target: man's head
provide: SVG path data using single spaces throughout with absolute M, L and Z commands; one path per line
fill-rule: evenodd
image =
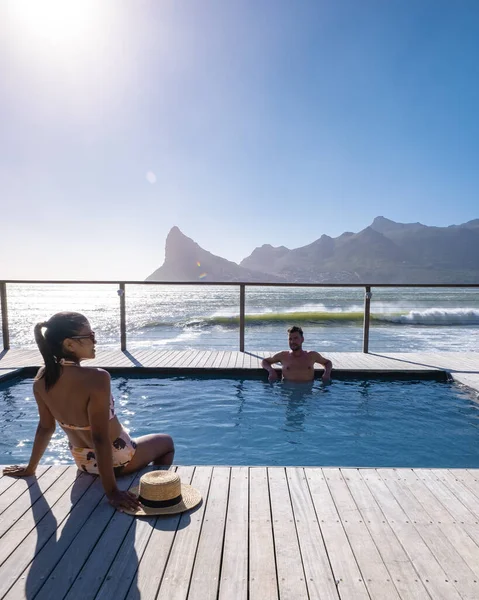
M 288 329 L 289 343 L 289 348 L 293 351 L 301 350 L 304 339 L 302 328 L 298 326 L 293 326 Z

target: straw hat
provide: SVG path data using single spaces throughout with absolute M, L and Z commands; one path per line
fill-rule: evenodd
M 174 514 L 186 511 L 199 504 L 202 498 L 200 492 L 188 484 L 182 484 L 179 475 L 172 471 L 155 470 L 146 473 L 141 476 L 139 486 L 129 490 L 139 498 L 141 505 L 136 511 L 124 509 L 124 512 L 136 516 L 144 516 L 166 514 Z

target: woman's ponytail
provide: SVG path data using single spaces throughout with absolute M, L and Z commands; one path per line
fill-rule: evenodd
M 48 328 L 49 323 L 46 320 L 45 322 L 37 323 L 34 328 L 35 341 L 44 360 L 45 366 L 39 372 L 36 379 L 45 378 L 45 387 L 47 391 L 57 382 L 61 372 L 61 368 L 47 340 L 42 331 L 43 328 Z

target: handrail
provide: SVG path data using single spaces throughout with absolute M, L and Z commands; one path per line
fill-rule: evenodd
M 372 295 L 370 286 L 366 286 L 365 290 L 364 311 L 363 336 L 363 353 L 368 353 L 369 347 L 369 337 L 370 315 L 370 304 Z
M 0 302 L 2 325 L 3 347 L 7 351 L 10 347 L 7 295 L 7 284 L 36 284 L 101 285 L 105 284 L 118 286 L 118 292 L 120 303 L 120 343 L 122 352 L 127 350 L 126 332 L 126 285 L 203 286 L 235 286 L 240 288 L 239 343 L 240 351 L 244 352 L 245 346 L 245 303 L 246 287 L 302 287 L 325 288 L 365 288 L 363 330 L 363 353 L 369 352 L 370 306 L 372 287 L 381 288 L 479 288 L 479 283 L 473 284 L 378 284 L 357 283 L 353 284 L 335 283 L 296 283 L 276 282 L 272 283 L 258 282 L 232 282 L 188 281 L 181 282 L 173 281 L 169 282 L 159 281 L 127 281 L 95 280 L 0 280 Z
M 240 351 L 244 353 L 245 345 L 245 290 L 246 284 L 240 284 L 240 323 L 239 321 L 240 329 Z
M 126 310 L 125 287 L 125 283 L 121 282 L 119 285 L 118 293 L 120 300 L 120 346 L 122 351 L 126 351 Z
M 6 351 L 10 348 L 9 333 L 8 314 L 7 301 L 7 291 L 5 282 L 0 282 L 0 302 L 2 318 L 2 327 L 3 347 Z
M 374 287 L 403 288 L 479 288 L 479 283 L 448 283 L 444 284 L 432 283 L 376 283 L 372 282 L 350 283 L 319 283 L 297 282 L 260 282 L 238 281 L 163 281 L 141 280 L 120 280 L 126 285 L 176 285 L 199 286 L 233 286 L 246 285 L 252 287 L 314 287 L 337 288 L 363 288 L 367 286 Z M 9 279 L 2 279 L 0 283 L 13 284 L 77 284 L 90 285 L 103 284 L 118 285 L 119 280 L 35 280 Z

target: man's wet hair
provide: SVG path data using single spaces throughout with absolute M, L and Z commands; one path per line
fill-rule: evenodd
M 298 332 L 302 337 L 304 337 L 302 328 L 299 326 L 292 326 L 287 330 L 289 334 Z

